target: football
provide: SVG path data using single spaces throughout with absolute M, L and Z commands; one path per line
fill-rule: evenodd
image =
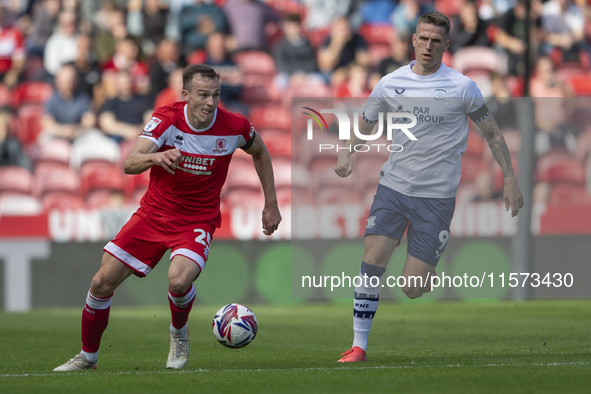
M 252 342 L 256 336 L 258 329 L 258 323 L 255 314 L 248 308 L 240 304 L 233 303 L 224 306 L 218 310 L 213 319 L 212 326 L 213 332 L 218 342 L 227 347 L 232 348 L 241 348 L 246 346 Z

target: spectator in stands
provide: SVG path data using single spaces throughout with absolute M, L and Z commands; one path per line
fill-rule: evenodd
M 183 101 L 182 90 L 183 83 L 182 80 L 182 68 L 178 68 L 170 73 L 167 79 L 169 85 L 159 93 L 156 97 L 154 105 L 154 108 L 157 108 L 161 106 L 170 105 L 178 101 Z
M 352 62 L 347 68 L 347 76 L 344 82 L 335 88 L 335 97 L 368 97 L 371 92 L 368 87 L 368 71 L 367 67 Z
M 148 95 L 138 95 L 133 93 L 133 80 L 131 74 L 127 71 L 118 71 L 115 75 L 116 96 L 106 101 L 99 114 L 99 126 L 106 134 L 118 142 L 136 139 L 144 126 L 147 122 L 151 113 L 153 102 Z
M 168 16 L 165 28 L 165 37 L 175 42 L 180 43 L 181 39 L 180 30 L 180 19 L 183 7 L 190 5 L 195 1 L 193 0 L 168 0 Z
M 48 38 L 52 33 L 55 25 L 57 21 L 60 10 L 60 0 L 42 0 L 35 5 L 32 14 L 30 26 L 26 41 L 27 53 L 31 55 L 43 57 L 44 49 L 47 42 Z
M 278 77 L 280 87 L 286 87 L 290 76 L 297 73 L 316 73 L 318 70 L 316 62 L 316 53 L 310 42 L 302 33 L 300 16 L 296 14 L 291 14 L 286 16 L 283 25 L 284 38 L 274 47 L 273 52 L 277 70 L 279 74 Z
M 483 46 L 488 47 L 489 43 L 487 31 L 487 26 L 485 22 L 479 18 L 477 5 L 474 0 L 467 0 L 462 5 L 459 14 L 454 18 L 450 35 L 451 43 L 449 47 L 450 52 L 454 53 L 463 48 L 469 46 Z
M 474 180 L 475 194 L 470 201 L 473 202 L 482 202 L 498 200 L 502 202 L 503 196 L 502 192 L 495 191 L 494 184 L 494 178 L 490 170 L 481 170 L 476 176 Z
M 281 20 L 279 15 L 271 8 L 266 4 L 257 0 L 226 0 L 223 9 L 229 24 L 231 34 L 235 41 L 232 50 L 256 49 L 269 50 L 268 30 L 277 30 Z
M 348 19 L 343 16 L 334 20 L 331 27 L 331 33 L 318 53 L 318 65 L 321 72 L 328 74 L 342 67 L 348 66 L 350 63 L 355 62 L 363 66 L 368 66 L 370 62 L 370 58 L 367 49 L 367 45 L 362 37 L 351 29 Z
M 163 40 L 168 16 L 168 4 L 161 0 L 130 0 L 127 5 L 127 25 L 129 34 L 143 39 L 141 44 L 143 52 L 149 55 L 153 54 L 157 44 Z
M 381 60 L 377 68 L 378 73 L 382 76 L 386 75 L 409 63 L 410 61 L 410 46 L 411 48 L 410 36 L 400 32 L 395 32 L 390 43 L 391 52 L 389 57 Z
M 584 42 L 584 32 L 585 18 L 582 9 L 574 1 L 568 0 L 550 0 L 544 4 L 543 8 L 542 25 L 546 33 L 546 44 L 545 53 L 548 54 L 555 48 L 561 50 L 563 59 L 567 61 L 578 61 L 579 51 L 583 48 Z
M 95 117 L 91 107 L 91 97 L 85 93 L 78 90 L 78 77 L 76 69 L 71 65 L 64 65 L 60 69 L 55 77 L 55 90 L 45 106 L 45 113 L 42 119 L 42 133 L 39 138 L 55 137 L 67 140 L 72 141 L 82 133 L 87 130 L 95 126 Z
M 149 70 L 151 89 L 151 93 L 154 97 L 157 95 L 169 85 L 167 81 L 172 72 L 176 70 L 180 65 L 180 49 L 176 43 L 169 39 L 163 39 L 157 45 L 155 53 L 155 60 L 150 66 Z
M 53 76 L 60 70 L 61 66 L 76 59 L 77 53 L 76 15 L 72 12 L 68 11 L 62 11 L 58 18 L 58 25 L 55 32 L 48 39 L 45 47 L 44 56 L 44 65 L 47 73 Z
M 306 10 L 305 14 L 306 16 L 305 20 L 306 30 L 324 29 L 329 28 L 335 19 L 346 17 L 350 22 L 356 29 L 361 23 L 361 17 L 356 7 L 357 2 L 354 0 L 326 0 L 322 1 L 314 0 L 303 0 Z
M 373 25 L 386 24 L 390 24 L 392 19 L 392 14 L 395 8 L 395 2 L 390 0 L 365 0 L 360 6 L 360 12 L 363 24 Z
M 5 12 L 4 7 L 0 5 L 0 79 L 7 87 L 14 87 L 20 80 L 24 67 L 26 59 L 24 42 L 22 33 L 18 27 L 8 24 Z
M 214 32 L 227 32 L 227 23 L 226 18 L 222 10 L 213 3 L 202 0 L 195 0 L 192 4 L 184 6 L 179 16 L 179 25 L 182 51 L 185 56 L 196 50 L 204 48 L 208 36 Z
M 110 3 L 107 1 L 101 12 L 104 14 L 105 20 L 100 19 L 100 23 L 97 23 L 97 28 L 93 36 L 95 40 L 94 45 L 98 63 L 102 66 L 111 59 L 116 50 L 117 44 L 128 36 L 125 16 L 124 12 L 116 8 L 108 8 L 106 5 Z
M 568 83 L 561 78 L 556 74 L 554 65 L 552 61 L 549 57 L 540 57 L 536 64 L 535 73 L 531 80 L 530 87 L 530 95 L 533 97 L 568 97 L 573 96 L 572 90 Z
M 525 24 L 526 0 L 517 0 L 515 7 L 506 12 L 499 20 L 495 37 L 495 45 L 503 49 L 507 56 L 509 73 L 513 75 L 524 75 L 523 63 L 523 59 L 526 47 L 525 44 Z M 530 5 L 531 9 L 530 18 L 530 39 L 535 49 L 542 38 L 541 20 L 540 15 L 542 7 L 540 0 L 532 0 Z
M 92 39 L 89 35 L 83 34 L 78 37 L 77 44 L 78 53 L 76 59 L 71 63 L 77 72 L 79 84 L 79 90 L 93 99 L 93 107 L 96 109 L 100 108 L 104 100 L 104 94 L 102 90 L 101 77 L 101 71 L 92 47 Z
M 239 67 L 228 54 L 226 47 L 227 43 L 226 36 L 221 33 L 212 33 L 208 38 L 205 49 L 207 54 L 205 64 L 215 69 L 220 75 L 221 90 L 220 97 L 223 107 L 235 112 L 246 113 L 248 108 L 240 101 L 240 96 L 243 89 L 242 78 L 242 72 Z
M 492 73 L 490 77 L 492 93 L 492 97 L 487 98 L 487 106 L 493 115 L 500 129 L 515 129 L 517 126 L 516 103 L 512 98 L 504 76 L 497 73 Z
M 555 71 L 554 66 L 550 58 L 546 57 L 541 57 L 536 64 L 535 74 L 531 81 L 530 88 L 531 96 L 536 98 L 535 103 L 536 123 L 538 130 L 535 137 L 535 149 L 538 156 L 554 148 L 565 148 L 573 154 L 576 149 L 576 140 L 569 129 L 565 124 L 569 118 L 570 108 L 570 98 L 573 95 L 571 87 L 557 75 Z
M 399 4 L 396 7 L 392 15 L 393 26 L 398 32 L 410 35 L 415 32 L 418 18 L 421 15 L 428 12 L 434 11 L 432 4 L 432 2 L 412 0 L 400 0 Z
M 23 167 L 31 170 L 32 167 L 27 155 L 23 151 L 22 145 L 18 138 L 9 134 L 9 127 L 11 112 L 8 101 L 8 97 L 5 97 L 0 104 L 0 166 L 5 165 L 14 165 Z M 6 86 L 0 86 L 4 90 Z
M 113 98 L 116 91 L 114 84 L 116 81 L 115 75 L 120 71 L 126 71 L 131 75 L 133 82 L 133 91 L 142 95 L 146 94 L 150 92 L 150 79 L 148 65 L 139 59 L 140 52 L 138 44 L 133 37 L 128 36 L 117 43 L 115 52 L 110 60 L 104 65 L 102 74 L 106 97 Z

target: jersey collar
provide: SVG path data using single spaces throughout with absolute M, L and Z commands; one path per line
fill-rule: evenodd
M 214 125 L 215 121 L 216 121 L 218 108 L 216 106 L 216 108 L 214 112 L 214 116 L 211 123 L 208 127 L 201 129 L 194 128 L 190 123 L 188 117 L 187 108 L 187 104 L 185 104 L 184 109 L 184 113 L 185 121 L 188 126 L 192 131 L 197 132 L 203 132 L 208 130 Z

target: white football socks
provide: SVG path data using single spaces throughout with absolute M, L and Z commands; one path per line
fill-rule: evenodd
M 380 287 L 379 282 L 385 271 L 385 267 L 380 267 L 362 262 L 360 273 L 362 280 L 361 286 L 355 288 L 354 299 L 354 307 L 353 312 L 354 316 L 353 323 L 353 330 L 354 334 L 353 347 L 357 346 L 367 351 L 368 338 L 373 318 L 377 310 L 379 301 L 379 291 Z

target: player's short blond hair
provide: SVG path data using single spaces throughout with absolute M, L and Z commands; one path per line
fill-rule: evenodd
M 445 32 L 445 36 L 449 38 L 450 28 L 450 22 L 447 16 L 440 12 L 430 12 L 421 15 L 418 19 L 417 23 L 417 27 L 422 24 L 428 24 L 443 28 Z

